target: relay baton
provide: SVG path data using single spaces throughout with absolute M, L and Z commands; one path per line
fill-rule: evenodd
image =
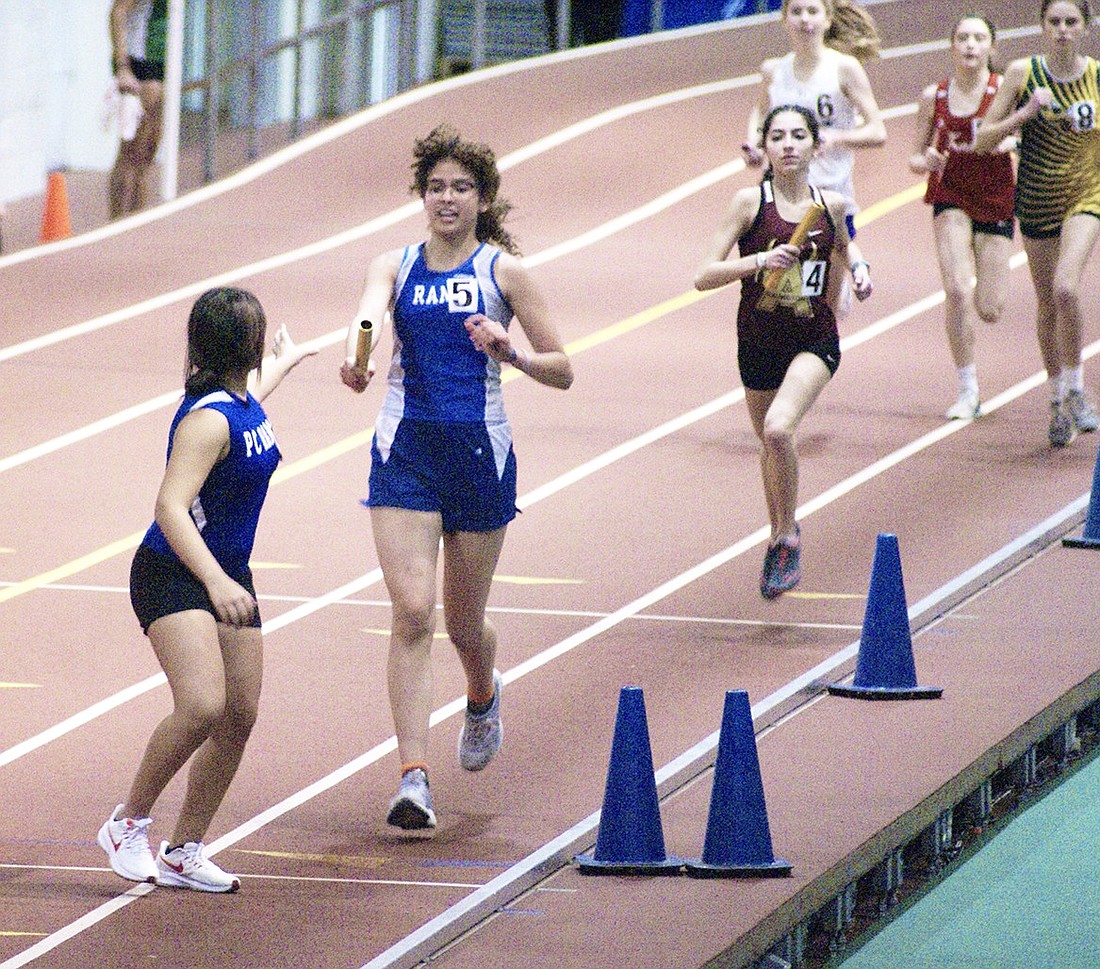
M 355 362 L 357 368 L 364 371 L 368 370 L 372 338 L 372 323 L 368 320 L 362 320 L 359 325 Z
M 810 206 L 796 227 L 789 240 L 789 244 L 800 247 L 805 241 L 811 228 L 816 222 L 819 216 L 824 210 L 824 206 L 815 201 Z M 769 293 L 774 291 L 785 270 L 779 269 L 770 269 L 764 277 L 763 286 Z

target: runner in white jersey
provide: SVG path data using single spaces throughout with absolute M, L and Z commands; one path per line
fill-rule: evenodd
M 781 17 L 792 47 L 791 53 L 764 61 L 760 68 L 763 80 L 760 100 L 750 114 L 742 149 L 747 164 L 756 168 L 764 163 L 760 126 L 767 111 L 784 104 L 798 105 L 813 112 L 820 126 L 821 147 L 810 171 L 811 185 L 840 193 L 848 200 L 846 225 L 850 237 L 854 238 L 856 205 L 852 180 L 853 150 L 883 145 L 887 132 L 862 62 L 877 56 L 879 39 L 871 16 L 850 0 L 784 0 Z M 861 299 L 871 294 L 870 267 L 855 244 L 850 249 L 853 292 Z
M 843 56 L 827 48 L 822 50 L 820 59 L 808 76 L 803 79 L 796 73 L 795 56 L 793 52 L 772 61 L 771 79 L 767 87 L 768 101 L 773 106 L 788 104 L 802 106 L 815 113 L 825 145 L 811 163 L 809 173 L 811 184 L 818 188 L 838 192 L 848 200 L 848 214 L 853 215 L 858 209 L 855 202 L 852 175 L 854 164 L 854 150 L 841 142 L 830 147 L 827 140 L 831 130 L 850 131 L 857 127 L 857 111 L 854 103 L 845 90 L 841 80 Z

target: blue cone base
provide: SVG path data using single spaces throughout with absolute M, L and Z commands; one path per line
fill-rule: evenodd
M 731 865 L 706 864 L 701 861 L 690 861 L 686 863 L 686 872 L 690 877 L 701 878 L 747 878 L 770 877 L 790 877 L 792 873 L 792 865 L 783 859 L 775 859 L 770 863 L 755 865 L 748 864 Z
M 683 859 L 669 857 L 662 861 L 646 861 L 632 862 L 620 860 L 597 860 L 592 854 L 576 856 L 574 860 L 582 874 L 625 875 L 678 875 L 685 864 Z
M 835 684 L 830 684 L 827 688 L 829 694 L 846 698 L 873 700 L 904 700 L 937 699 L 942 696 L 943 688 L 937 687 L 858 687 L 853 685 Z
M 1087 538 L 1082 536 L 1081 538 L 1062 538 L 1062 546 L 1070 548 L 1100 549 L 1100 539 Z

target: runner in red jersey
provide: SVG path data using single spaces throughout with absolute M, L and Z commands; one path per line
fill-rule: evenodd
M 957 22 L 950 41 L 955 75 L 925 89 L 919 103 L 914 151 L 908 163 L 914 172 L 929 175 L 924 201 L 932 205 L 937 254 L 945 292 L 945 323 L 949 346 L 958 374 L 958 398 L 945 414 L 948 419 L 969 419 L 980 415 L 980 400 L 974 356 L 975 335 L 973 323 L 975 315 L 988 323 L 997 323 L 1005 305 L 1014 226 L 1013 212 L 1015 179 L 1011 154 L 1015 139 L 1007 139 L 996 153 L 978 154 L 968 150 L 975 133 L 999 88 L 1001 77 L 989 68 L 995 33 L 993 25 L 981 15 L 968 15 Z
M 787 105 L 774 108 L 763 120 L 762 146 L 770 168 L 761 185 L 742 188 L 734 196 L 695 279 L 695 288 L 705 292 L 741 280 L 741 298 L 737 324 L 739 369 L 751 424 L 761 443 L 761 468 L 771 534 L 760 580 L 761 596 L 770 600 L 793 588 L 800 579 L 801 534 L 796 518 L 799 465 L 795 437 L 801 421 L 837 369 L 841 356 L 835 314 L 851 261 L 848 232 L 843 229 L 848 201 L 836 191 L 820 191 L 809 182 L 809 167 L 820 142 L 816 116 L 803 106 Z

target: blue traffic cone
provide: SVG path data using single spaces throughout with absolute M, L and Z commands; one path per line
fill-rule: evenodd
M 684 861 L 666 855 L 642 689 L 637 687 L 623 687 L 621 691 L 596 845 L 593 854 L 576 856 L 580 872 L 588 874 L 678 874 Z
M 1062 542 L 1065 547 L 1078 548 L 1100 548 L 1100 453 L 1098 453 L 1083 533 L 1080 538 L 1063 538 Z
M 714 771 L 714 779 L 703 851 L 701 860 L 686 862 L 687 874 L 694 877 L 782 877 L 791 875 L 792 866 L 786 861 L 774 857 L 749 701 L 746 691 L 727 691 Z
M 933 699 L 942 696 L 942 687 L 918 687 L 897 538 L 894 534 L 878 534 L 872 573 L 854 680 L 851 685 L 832 684 L 827 687 L 829 694 L 851 698 L 881 700 L 894 699 Z

